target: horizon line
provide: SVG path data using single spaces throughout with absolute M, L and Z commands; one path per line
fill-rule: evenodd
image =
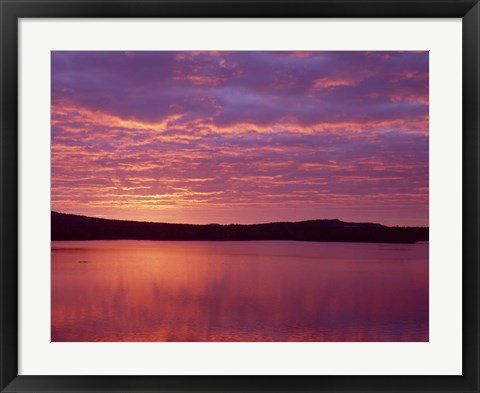
M 142 223 L 176 225 L 187 225 L 204 226 L 215 225 L 222 226 L 237 225 L 241 226 L 258 225 L 272 224 L 285 223 L 299 223 L 313 221 L 337 221 L 348 224 L 371 224 L 380 225 L 385 227 L 396 228 L 394 227 L 403 228 L 429 228 L 429 226 L 411 226 L 389 225 L 382 224 L 377 222 L 365 221 L 345 221 L 341 219 L 337 218 L 318 218 L 301 220 L 293 221 L 286 221 L 282 220 L 278 221 L 264 222 L 245 224 L 233 223 L 226 224 L 214 223 L 214 222 L 205 224 L 183 223 L 166 222 L 133 220 L 90 216 L 80 214 L 68 213 L 51 210 L 51 214 L 52 213 L 81 217 L 105 220 L 116 221 L 133 222 Z

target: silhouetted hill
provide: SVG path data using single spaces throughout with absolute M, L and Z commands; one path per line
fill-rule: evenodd
M 427 241 L 429 237 L 428 228 L 420 227 L 389 227 L 373 223 L 350 223 L 337 220 L 314 220 L 298 222 L 282 222 L 246 225 L 233 224 L 229 225 L 204 225 L 160 223 L 114 220 L 97 218 L 52 212 L 51 217 L 52 221 L 51 232 L 52 240 L 118 240 L 123 239 L 146 240 L 216 240 L 220 241 L 263 240 L 328 241 L 343 242 L 412 243 L 418 241 Z

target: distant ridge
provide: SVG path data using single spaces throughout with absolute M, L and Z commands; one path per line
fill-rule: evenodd
M 327 220 L 312 220 L 297 222 L 279 222 L 247 225 L 233 224 L 226 225 L 216 224 L 197 225 L 193 224 L 176 224 L 114 220 L 60 213 L 51 211 L 51 240 L 204 240 L 227 241 L 266 240 L 284 240 L 307 241 L 340 242 L 408 243 L 413 243 L 419 241 L 429 241 L 429 227 L 390 227 L 374 223 L 354 223 L 344 222 L 337 219 Z

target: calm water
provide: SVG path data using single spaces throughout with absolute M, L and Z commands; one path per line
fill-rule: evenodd
M 83 241 L 79 242 L 52 242 L 52 341 L 428 341 L 428 243 L 402 245 L 394 244 L 322 243 L 281 241 L 228 242 Z

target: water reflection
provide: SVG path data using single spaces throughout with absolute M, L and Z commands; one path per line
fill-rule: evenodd
M 428 341 L 428 244 L 393 245 L 389 244 L 274 242 L 163 242 L 137 241 L 92 241 L 88 242 L 52 242 L 52 341 L 369 341 Z

